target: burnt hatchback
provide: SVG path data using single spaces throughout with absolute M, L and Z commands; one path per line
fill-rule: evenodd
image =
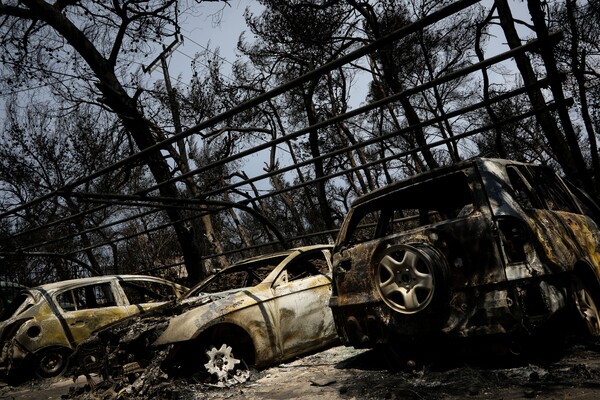
M 567 185 L 551 168 L 505 160 L 480 158 L 418 175 L 365 195 L 354 203 L 343 224 L 334 249 L 333 262 L 334 289 L 330 302 L 339 335 L 344 344 L 359 347 L 405 344 L 410 340 L 435 337 L 448 338 L 485 337 L 500 335 L 515 338 L 530 338 L 548 331 L 549 323 L 563 320 L 559 317 L 574 315 L 588 334 L 600 335 L 600 319 L 597 306 L 600 300 L 600 233 L 593 217 L 594 203 L 585 195 Z
M 60 281 L 22 290 L 3 312 L 0 316 L 0 342 L 2 343 L 0 355 L 0 373 L 11 379 L 21 375 L 25 377 L 32 372 L 39 378 L 55 377 L 64 373 L 68 366 L 68 358 L 77 344 L 88 337 L 94 330 L 118 320 L 150 309 L 182 295 L 188 289 L 180 285 L 157 277 L 138 275 L 109 275 Z

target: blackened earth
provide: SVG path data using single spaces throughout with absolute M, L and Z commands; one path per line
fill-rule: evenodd
M 339 346 L 261 371 L 253 371 L 248 381 L 226 388 L 219 388 L 199 382 L 193 377 L 171 379 L 154 366 L 132 379 L 102 381 L 98 376 L 92 377 L 93 383 L 80 376 L 75 383 L 70 377 L 41 381 L 32 381 L 16 386 L 0 386 L 0 399 L 155 399 L 289 399 L 293 398 L 318 399 L 401 399 L 405 400 L 440 399 L 518 399 L 525 398 L 548 399 L 600 399 L 600 342 L 579 340 L 570 342 L 557 356 L 557 349 L 548 348 L 549 359 L 518 359 L 507 361 L 505 357 L 496 357 L 488 354 L 477 357 L 459 358 L 441 354 L 426 361 L 408 360 L 397 368 L 389 369 L 389 357 L 376 350 L 360 350 Z

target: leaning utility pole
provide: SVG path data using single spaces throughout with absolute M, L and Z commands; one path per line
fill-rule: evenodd
M 174 41 L 166 47 L 163 44 L 163 50 L 147 67 L 143 67 L 144 73 L 149 73 L 160 63 L 163 73 L 168 100 L 174 126 L 174 134 L 177 135 L 183 131 L 182 127 L 178 101 L 172 86 L 166 59 L 180 46 L 183 41 L 181 36 L 177 34 Z M 190 220 L 190 224 L 195 231 L 202 233 L 202 237 L 205 237 L 208 243 L 196 243 L 203 247 L 203 254 L 207 255 L 209 250 L 217 254 L 221 254 L 224 252 L 223 247 L 214 232 L 213 222 L 210 214 L 206 206 L 198 205 L 201 214 L 199 218 L 201 222 L 201 225 L 197 219 Z M 183 138 L 177 141 L 178 154 L 172 154 L 174 160 L 182 174 L 186 174 L 190 171 L 188 154 L 185 143 L 185 139 Z M 197 184 L 191 176 L 185 179 L 186 185 L 192 197 L 196 199 L 200 198 L 202 193 Z M 230 263 L 224 256 L 217 256 L 219 265 L 213 267 L 204 263 L 203 268 L 203 275 L 211 274 L 213 269 L 226 266 Z M 190 279 L 194 281 L 198 279 Z

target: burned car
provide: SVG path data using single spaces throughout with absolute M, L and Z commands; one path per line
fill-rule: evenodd
M 415 176 L 365 195 L 354 202 L 342 226 L 334 249 L 333 264 L 334 289 L 330 303 L 340 338 L 344 344 L 360 348 L 383 346 L 401 352 L 413 342 L 435 338 L 464 341 L 457 338 L 507 338 L 507 346 L 522 344 L 551 332 L 573 314 L 579 325 L 591 335 L 600 335 L 600 318 L 597 306 L 600 301 L 600 232 L 596 223 L 597 209 L 590 199 L 567 185 L 551 168 L 504 160 L 479 158 Z M 506 352 L 522 350 L 508 347 Z
M 104 376 L 115 377 L 138 373 L 158 359 L 161 352 L 165 355 L 161 368 L 173 375 L 199 373 L 217 382 L 224 382 L 244 370 L 246 366 L 262 367 L 274 364 L 301 354 L 325 348 L 337 340 L 332 314 L 328 306 L 331 290 L 330 245 L 314 245 L 247 259 L 223 270 L 200 283 L 178 300 L 100 330 L 79 346 L 75 355 L 77 361 L 76 376 L 100 371 Z
M 69 357 L 75 347 L 97 329 L 115 321 L 151 308 L 178 297 L 188 290 L 185 287 L 163 279 L 149 276 L 131 275 L 115 275 L 109 276 L 82 278 L 57 282 L 23 290 L 3 312 L 0 318 L 0 339 L 2 343 L 2 351 L 0 355 L 0 366 L 6 376 L 32 372 L 39 377 L 51 377 L 61 375 L 67 367 Z

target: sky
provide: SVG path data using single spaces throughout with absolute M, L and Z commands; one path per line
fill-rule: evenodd
M 244 12 L 247 7 L 257 15 L 263 7 L 255 1 L 231 0 L 227 5 L 220 2 L 209 2 L 201 3 L 194 15 L 188 13 L 181 21 L 183 38 L 183 42 L 174 52 L 169 60 L 169 74 L 173 82 L 179 82 L 184 85 L 189 83 L 191 75 L 191 62 L 195 55 L 209 50 L 214 52 L 217 48 L 224 61 L 224 74 L 227 75 L 227 65 L 234 62 L 237 56 L 236 47 L 240 34 L 245 33 L 245 38 L 251 38 L 251 34 L 245 23 Z M 503 34 L 499 27 L 491 28 L 491 33 L 495 38 L 487 50 L 489 56 L 493 56 L 509 49 L 503 41 Z M 509 0 L 515 18 L 527 20 L 528 14 L 526 2 L 519 0 Z M 163 80 L 163 71 L 156 67 L 152 73 L 152 79 Z M 518 27 L 523 38 L 529 33 L 525 28 Z M 492 4 L 493 0 L 482 0 L 481 4 L 488 7 Z M 355 100 L 352 105 L 356 107 L 365 99 L 363 95 L 361 100 Z M 362 84 L 361 91 L 366 90 L 366 85 Z
M 236 60 L 236 47 L 240 34 L 245 31 L 249 34 L 244 18 L 244 13 L 247 7 L 253 10 L 260 10 L 259 6 L 255 1 L 231 0 L 228 5 L 210 2 L 200 4 L 198 12 L 193 15 L 188 14 L 181 19 L 183 42 L 174 52 L 169 61 L 169 69 L 171 78 L 180 81 L 184 84 L 188 83 L 191 75 L 191 62 L 195 55 L 209 50 L 214 52 L 218 48 L 220 56 L 224 59 L 225 67 Z M 162 79 L 162 71 L 158 67 L 152 75 L 157 79 Z
M 236 45 L 241 33 L 245 31 L 248 38 L 251 34 L 245 23 L 244 12 L 247 7 L 259 14 L 260 6 L 256 1 L 246 0 L 230 0 L 227 6 L 219 2 L 201 3 L 196 14 L 188 14 L 181 20 L 182 24 L 183 44 L 177 48 L 169 59 L 169 74 L 174 86 L 178 82 L 183 86 L 188 85 L 191 77 L 191 63 L 196 54 L 219 48 L 219 53 L 224 59 L 224 65 L 234 62 L 237 56 Z M 243 168 L 250 177 L 264 174 L 264 161 L 268 159 L 264 152 L 244 159 L 245 164 Z M 356 94 L 350 104 L 352 108 L 358 107 L 365 99 L 369 80 L 367 76 L 362 83 L 357 83 L 355 87 Z M 525 19 L 527 15 L 526 2 L 519 0 L 509 0 L 514 11 L 515 17 Z M 497 34 L 498 39 L 494 49 L 488 52 L 489 56 L 508 50 L 502 40 L 503 36 L 498 27 Z M 162 68 L 154 68 L 146 78 L 151 82 L 164 79 Z M 278 153 L 282 168 L 288 161 L 285 156 L 286 149 L 282 149 Z M 260 191 L 271 189 L 267 181 L 255 182 Z M 4 119 L 4 99 L 0 96 L 0 122 Z M 150 63 L 156 55 L 152 55 L 142 62 Z M 491 4 L 492 0 L 482 0 L 483 4 Z
M 256 1 L 248 0 L 231 0 L 227 3 L 217 2 L 203 2 L 197 5 L 195 13 L 187 12 L 181 19 L 183 42 L 173 53 L 168 60 L 169 68 L 169 74 L 174 85 L 178 82 L 183 85 L 189 84 L 191 76 L 191 62 L 196 54 L 218 49 L 225 67 L 224 74 L 227 75 L 227 65 L 235 61 L 237 56 L 236 45 L 240 35 L 244 31 L 247 38 L 251 38 L 251 34 L 246 26 L 244 18 L 244 11 L 248 8 L 258 14 L 263 7 Z M 520 0 L 509 0 L 515 16 L 524 18 L 528 15 L 525 2 Z M 155 68 L 145 78 L 150 81 L 164 79 L 162 68 Z M 366 84 L 358 85 L 360 93 L 351 105 L 355 107 L 360 105 L 366 93 Z M 496 54 L 507 49 L 499 39 L 490 54 Z M 157 54 L 141 61 L 147 67 Z M 481 4 L 489 6 L 493 0 L 482 0 Z M 503 36 L 497 27 L 498 38 Z M 162 43 L 166 46 L 171 43 Z M 138 67 L 141 71 L 142 64 Z
M 224 74 L 227 75 L 227 65 L 235 61 L 237 56 L 236 46 L 240 35 L 244 31 L 247 38 L 251 38 L 251 34 L 245 23 L 244 12 L 248 8 L 258 15 L 262 6 L 255 1 L 249 0 L 230 0 L 227 4 L 220 2 L 203 2 L 198 5 L 195 13 L 186 12 L 181 20 L 183 42 L 173 53 L 168 60 L 170 77 L 173 85 L 180 84 L 184 86 L 189 84 L 191 76 L 191 63 L 196 54 L 219 49 L 219 53 L 224 60 Z M 354 108 L 358 107 L 365 99 L 370 78 L 365 77 L 362 82 L 356 82 L 354 89 L 355 93 L 350 104 Z M 509 0 L 515 16 L 523 18 L 528 15 L 525 2 L 518 0 Z M 488 56 L 499 53 L 507 49 L 502 40 L 503 35 L 497 27 L 497 41 L 494 48 L 490 50 Z M 151 82 L 164 79 L 162 68 L 155 68 L 144 78 Z M 147 66 L 153 59 L 153 55 L 142 61 Z M 489 6 L 493 0 L 482 0 L 482 4 Z M 3 105 L 0 114 L 2 116 L 4 109 Z M 166 45 L 171 43 L 162 43 Z

